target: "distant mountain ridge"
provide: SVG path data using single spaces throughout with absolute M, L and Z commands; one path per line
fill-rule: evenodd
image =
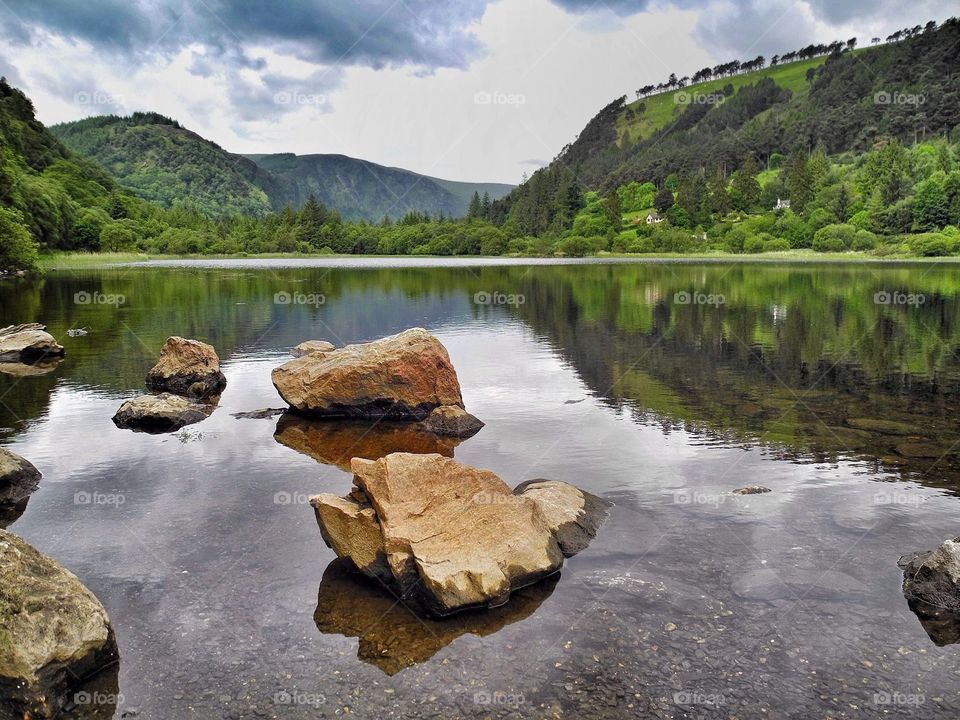
M 514 188 L 508 184 L 449 181 L 338 154 L 234 154 L 158 113 L 135 113 L 129 116 L 98 116 L 52 126 L 50 130 L 68 149 L 99 162 L 120 185 L 167 208 L 184 203 L 213 218 L 242 214 L 261 216 L 289 205 L 299 208 L 312 195 L 346 219 L 376 222 L 387 216 L 395 220 L 412 211 L 433 216 L 460 217 L 466 215 L 472 194 L 489 194 L 492 201 L 505 196 Z

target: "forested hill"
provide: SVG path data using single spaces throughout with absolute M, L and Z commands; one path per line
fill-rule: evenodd
M 497 223 L 511 218 L 523 233 L 561 232 L 570 226 L 577 209 L 570 202 L 582 188 L 606 192 L 630 182 L 653 182 L 658 188 L 671 176 L 718 173 L 725 178 L 749 161 L 765 168 L 779 157 L 819 149 L 831 156 L 865 153 L 877 143 L 892 140 L 908 144 L 949 134 L 960 121 L 960 21 L 952 18 L 938 26 L 933 22 L 899 31 L 884 39 L 874 38 L 870 47 L 856 49 L 856 40 L 806 47 L 777 56 L 724 63 L 683 78 L 672 75 L 667 82 L 638 89 L 632 102 L 625 95 L 610 102 L 554 160 L 491 209 L 490 219 Z
M 279 209 L 287 204 L 300 208 L 312 194 L 326 206 L 337 210 L 345 219 L 377 221 L 386 216 L 397 219 L 411 212 L 425 213 L 433 216 L 462 217 L 467 214 L 471 198 L 475 192 L 489 194 L 492 200 L 501 198 L 512 190 L 513 186 L 503 184 L 461 183 L 433 178 L 402 169 L 388 167 L 338 154 L 295 155 L 291 153 L 275 154 L 252 154 L 246 156 L 260 167 L 270 177 L 258 180 L 270 197 L 274 208 Z
M 341 155 L 237 155 L 226 150 L 158 113 L 135 113 L 129 117 L 100 116 L 53 126 L 49 129 L 71 150 L 97 161 L 124 187 L 166 208 L 185 202 L 212 219 L 242 214 L 260 216 L 288 205 L 299 209 L 312 195 L 347 220 L 379 221 L 386 216 L 397 220 L 408 212 L 459 217 L 466 215 L 472 192 L 489 193 L 494 200 L 507 194 L 513 186 L 458 183 L 449 188 L 443 181 Z

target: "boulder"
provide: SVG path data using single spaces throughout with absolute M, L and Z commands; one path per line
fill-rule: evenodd
M 72 573 L 13 534 L 0 529 L 0 683 L 0 717 L 37 718 L 57 717 L 72 699 L 71 694 L 84 681 L 116 665 L 117 653 L 114 636 L 106 611 L 98 600 Z
M 422 424 L 425 429 L 437 435 L 454 437 L 466 439 L 476 434 L 485 424 L 459 406 L 441 406 L 432 411 Z
M 326 353 L 334 350 L 335 346 L 330 342 L 319 340 L 310 340 L 301 343 L 293 348 L 290 354 L 294 357 L 300 357 L 316 353 Z
M 44 325 L 35 323 L 10 326 L 0 329 L 0 362 L 31 363 L 39 359 L 64 356 L 64 348 L 47 332 Z
M 199 422 L 207 418 L 215 410 L 215 405 L 194 402 L 182 397 L 169 393 L 162 393 L 157 395 L 143 395 L 124 402 L 113 417 L 113 422 L 117 427 L 154 432 L 166 432 L 179 429 L 187 425 Z
M 29 497 L 32 492 L 38 487 L 41 474 L 31 463 L 22 457 L 4 449 L 0 448 L 0 506 L 5 507 L 18 504 Z
M 272 380 L 280 395 L 294 411 L 315 416 L 410 419 L 424 420 L 436 407 L 447 405 L 463 407 L 458 379 L 445 348 L 436 338 L 421 328 L 414 328 L 370 343 L 351 345 L 326 353 L 317 353 L 292 360 L 273 370 Z
M 273 437 L 277 442 L 312 458 L 321 463 L 335 466 L 347 472 L 351 472 L 351 461 L 353 457 L 375 460 L 395 452 L 426 454 L 436 453 L 448 457 L 453 457 L 456 445 L 460 442 L 457 438 L 441 437 L 425 431 L 419 423 L 382 420 L 330 420 L 308 418 L 289 413 L 280 417 Z
M 498 476 L 487 470 L 473 468 L 437 454 L 424 455 L 394 453 L 375 461 L 355 458 L 351 462 L 356 489 L 346 498 L 324 493 L 311 499 L 324 540 L 339 556 L 349 558 L 363 573 L 391 584 L 409 603 L 430 615 L 443 616 L 469 608 L 498 606 L 506 602 L 512 592 L 559 571 L 566 551 L 572 554 L 587 544 L 580 535 L 594 533 L 603 518 L 596 514 L 595 498 L 564 484 L 538 480 L 514 493 Z
M 200 341 L 173 336 L 167 339 L 161 351 L 159 361 L 148 373 L 146 380 L 147 388 L 157 392 L 168 392 L 187 397 L 204 398 L 219 394 L 226 385 L 226 379 L 220 369 L 220 361 L 213 347 Z
M 908 600 L 923 603 L 953 613 L 960 613 L 960 537 L 945 540 L 939 547 L 932 551 L 915 553 L 909 556 L 901 557 L 898 564 L 904 572 L 903 593 Z
M 556 539 L 564 555 L 569 558 L 585 549 L 595 536 L 608 515 L 609 502 L 565 482 L 537 479 L 523 482 L 514 489 L 513 493 L 533 500 L 538 506 L 550 531 Z

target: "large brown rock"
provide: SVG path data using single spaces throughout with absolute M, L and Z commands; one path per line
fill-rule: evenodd
M 187 425 L 199 422 L 207 418 L 215 410 L 215 405 L 190 401 L 186 398 L 169 393 L 162 393 L 155 395 L 143 395 L 124 402 L 113 417 L 114 424 L 118 427 L 161 433 L 179 429 Z
M 434 408 L 445 405 L 463 406 L 458 379 L 445 348 L 436 338 L 422 328 L 414 328 L 370 343 L 351 345 L 325 353 L 314 353 L 290 361 L 273 371 L 272 380 L 282 398 L 297 412 L 327 417 L 383 417 L 403 419 L 424 419 Z
M 116 664 L 117 656 L 115 640 L 106 612 L 100 602 L 72 573 L 13 534 L 0 529 L 0 717 L 45 718 L 60 716 L 61 709 L 73 699 L 71 694 L 81 681 Z
M 17 503 L 28 497 L 38 486 L 41 475 L 37 468 L 24 458 L 7 450 L 0 448 L 0 505 L 8 505 Z
M 44 325 L 35 323 L 10 326 L 0 329 L 0 362 L 31 363 L 39 359 L 64 356 L 64 348 L 47 332 Z
M 459 439 L 443 437 L 427 432 L 417 423 L 383 420 L 341 420 L 315 419 L 288 413 L 279 418 L 274 436 L 276 441 L 324 464 L 333 465 L 347 472 L 351 472 L 351 461 L 353 457 L 375 460 L 395 452 L 407 452 L 421 454 L 437 453 L 451 458 Z
M 172 336 L 164 343 L 158 363 L 147 373 L 146 386 L 155 392 L 168 392 L 187 397 L 202 398 L 219 394 L 226 385 L 226 379 L 220 369 L 220 362 L 215 350 L 211 345 L 195 340 Z
M 441 616 L 473 607 L 495 607 L 506 602 L 512 592 L 552 574 L 561 568 L 564 557 L 585 546 L 577 534 L 596 530 L 603 517 L 577 523 L 588 504 L 586 492 L 561 488 L 567 484 L 539 481 L 540 487 L 531 486 L 531 496 L 514 492 L 493 472 L 473 468 L 436 454 L 422 455 L 395 453 L 375 461 L 353 458 L 355 491 L 345 498 L 324 494 L 311 499 L 324 540 L 339 556 L 350 558 L 362 572 L 378 579 L 390 581 L 409 602 L 431 615 Z M 595 509 L 594 499 L 589 500 L 590 508 Z M 561 508 L 564 501 L 573 505 Z

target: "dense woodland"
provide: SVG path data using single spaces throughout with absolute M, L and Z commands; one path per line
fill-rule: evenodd
M 238 212 L 215 220 L 197 206 L 180 202 L 167 210 L 118 185 L 102 167 L 68 150 L 35 119 L 31 101 L 4 81 L 0 83 L 0 267 L 32 267 L 39 251 L 79 250 L 190 254 L 313 253 L 469 255 L 583 255 L 597 253 L 712 252 L 751 253 L 806 248 L 826 252 L 866 251 L 879 255 L 960 255 L 960 22 L 953 18 L 939 26 L 933 23 L 892 34 L 885 43 L 857 51 L 849 41 L 814 50 L 798 86 L 788 53 L 765 70 L 763 57 L 749 61 L 750 73 L 711 69 L 711 84 L 686 86 L 685 92 L 710 89 L 712 101 L 677 103 L 670 92 L 643 98 L 628 106 L 624 96 L 607 105 L 548 167 L 538 171 L 504 199 L 495 200 L 475 194 L 465 218 L 453 219 L 410 212 L 397 221 L 347 221 L 312 195 L 298 211 L 288 206 L 276 212 Z M 658 127 L 651 119 L 660 112 L 667 122 Z

